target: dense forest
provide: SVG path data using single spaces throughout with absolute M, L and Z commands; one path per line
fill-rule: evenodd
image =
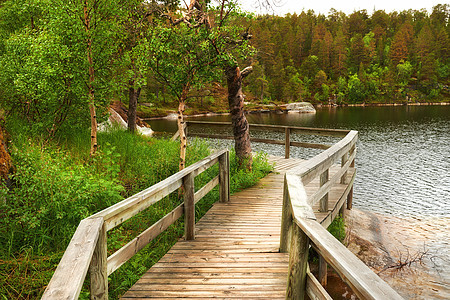
M 329 99 L 342 103 L 380 102 L 409 99 L 419 101 L 434 99 L 444 95 L 448 96 L 449 74 L 450 70 L 449 5 L 436 5 L 430 14 L 425 10 L 412 10 L 388 13 L 379 9 L 371 14 L 364 10 L 356 11 L 348 15 L 331 8 L 329 15 L 315 14 L 311 11 L 281 17 L 271 16 L 259 16 L 249 22 L 250 29 L 254 37 L 253 44 L 257 51 L 253 61 L 255 71 L 246 84 L 248 93 L 261 100 L 294 101 L 301 99 L 321 103 L 327 103 Z

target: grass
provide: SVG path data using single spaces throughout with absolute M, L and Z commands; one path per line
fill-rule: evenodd
M 84 131 L 65 132 L 51 142 L 30 136 L 17 121 L 9 124 L 12 141 L 10 148 L 16 169 L 14 177 L 15 185 L 5 192 L 5 201 L 0 208 L 0 299 L 36 299 L 41 296 L 55 269 L 80 220 L 102 209 L 160 181 L 177 172 L 179 143 L 163 139 L 146 138 L 115 130 L 99 134 L 99 154 L 93 159 L 89 158 L 89 133 Z M 117 299 L 152 265 L 159 260 L 183 234 L 183 221 L 179 220 L 137 254 L 109 277 L 109 289 L 110 299 Z M 175 192 L 108 233 L 108 252 L 111 254 L 173 209 L 182 201 Z M 252 185 L 272 169 L 264 156 L 255 156 L 252 173 L 239 169 L 231 152 L 231 193 Z M 210 151 L 206 143 L 199 140 L 191 140 L 187 153 L 187 165 L 191 164 L 208 155 Z M 217 187 L 196 205 L 196 215 L 199 219 L 218 199 Z M 216 165 L 196 178 L 197 189 L 214 177 L 219 169 Z M 87 282 L 79 298 L 88 299 Z

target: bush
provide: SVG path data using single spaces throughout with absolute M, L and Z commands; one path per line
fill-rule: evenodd
M 345 223 L 344 218 L 340 215 L 338 215 L 329 226 L 327 229 L 332 235 L 342 243 L 343 243 L 344 240 L 346 235 L 345 227 Z
M 15 185 L 9 192 L 2 208 L 4 214 L 0 220 L 1 233 L 0 242 L 2 251 L 8 251 L 2 255 L 15 253 L 23 247 L 32 247 L 37 255 L 46 251 L 63 249 L 68 243 L 80 220 L 99 210 L 103 209 L 122 199 L 121 192 L 123 188 L 116 178 L 117 171 L 114 155 L 110 152 L 102 152 L 96 159 L 96 164 L 86 165 L 75 162 L 66 152 L 50 148 L 43 148 L 39 145 L 31 142 L 27 145 L 13 146 L 11 154 L 16 171 L 13 177 Z M 102 165 L 104 170 L 96 170 L 96 165 Z

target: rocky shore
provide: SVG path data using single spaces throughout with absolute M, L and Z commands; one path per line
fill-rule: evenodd
M 406 299 L 450 299 L 450 272 L 447 268 L 450 264 L 450 240 L 449 231 L 450 218 L 405 219 L 363 211 L 354 208 L 350 211 L 346 211 L 345 217 L 347 230 L 346 246 L 376 273 Z

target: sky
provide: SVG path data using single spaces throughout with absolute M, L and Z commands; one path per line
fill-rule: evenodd
M 287 13 L 300 13 L 303 9 L 306 10 L 312 9 L 316 14 L 319 13 L 328 15 L 330 8 L 334 8 L 339 11 L 342 11 L 348 15 L 356 10 L 366 9 L 370 15 L 374 10 L 384 10 L 388 13 L 394 11 L 399 11 L 411 9 L 416 9 L 416 10 L 424 8 L 430 13 L 436 4 L 448 4 L 447 0 L 378 0 L 374 1 L 364 0 L 340 0 L 336 1 L 322 0 L 312 0 L 307 1 L 303 0 L 274 0 L 281 3 L 278 7 L 273 6 L 275 15 L 283 15 Z M 257 0 L 240 0 L 241 5 L 244 10 L 257 13 L 261 13 L 261 10 L 256 7 Z M 264 14 L 266 11 L 262 11 Z

